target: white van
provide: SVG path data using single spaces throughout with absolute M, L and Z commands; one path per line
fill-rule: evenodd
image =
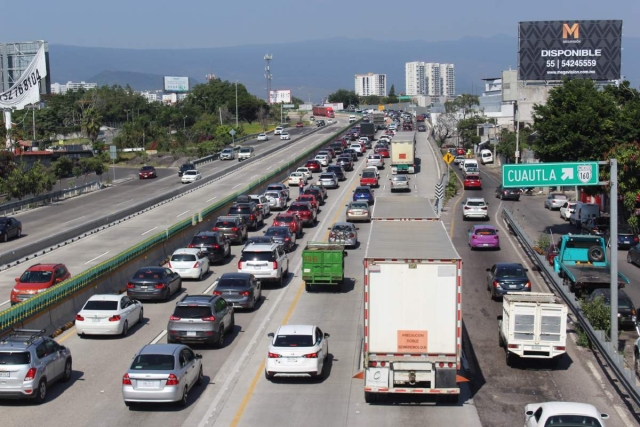
M 466 171 L 467 167 L 472 166 L 476 168 L 480 168 L 478 166 L 478 162 L 474 159 L 465 159 L 463 163 L 462 170 L 465 171 Z
M 592 203 L 577 202 L 573 212 L 569 217 L 569 221 L 573 226 L 574 224 L 577 228 L 581 228 L 581 224 L 591 217 L 600 217 L 600 205 Z
M 356 121 L 356 116 L 354 115 L 350 115 L 349 119 L 349 123 L 352 123 Z
M 482 149 L 480 153 L 480 159 L 483 165 L 490 163 L 493 163 L 493 156 L 492 152 L 488 149 Z

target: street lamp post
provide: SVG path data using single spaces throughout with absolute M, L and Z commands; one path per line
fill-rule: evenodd
M 183 130 L 186 130 L 186 118 L 189 116 L 184 116 L 183 119 Z
M 238 127 L 238 85 L 238 81 L 236 81 L 235 84 L 235 101 L 236 119 L 236 130 Z

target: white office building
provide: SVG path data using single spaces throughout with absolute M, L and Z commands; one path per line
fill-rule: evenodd
M 433 96 L 441 96 L 450 97 L 455 96 L 455 68 L 453 64 L 430 63 L 416 61 L 414 62 L 409 62 L 405 64 L 405 94 L 409 96 L 416 96 L 420 95 Z
M 56 94 L 64 94 L 69 91 L 76 91 L 80 89 L 86 89 L 84 90 L 94 89 L 98 87 L 97 83 L 87 83 L 83 81 L 76 83 L 70 81 L 65 84 L 53 83 L 51 85 L 51 93 Z
M 356 95 L 364 97 L 374 95 L 382 97 L 387 96 L 386 74 L 380 74 L 369 73 L 365 74 L 355 74 L 355 91 Z

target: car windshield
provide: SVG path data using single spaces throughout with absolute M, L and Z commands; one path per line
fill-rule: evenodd
M 372 171 L 363 171 L 362 176 L 364 178 L 376 178 L 376 173 Z
M 320 179 L 334 179 L 334 178 L 333 174 L 321 174 Z
M 475 233 L 477 235 L 496 235 L 497 233 L 495 229 L 489 228 L 484 228 L 480 229 L 477 229 Z
M 228 221 L 218 221 L 217 223 L 216 221 L 215 227 L 220 228 L 226 228 L 235 227 L 238 225 L 234 222 Z
M 273 240 L 269 237 L 261 236 L 252 236 L 254 237 L 249 237 L 246 242 L 246 245 L 250 244 L 263 243 L 271 243 L 272 241 Z
M 267 190 L 281 190 L 282 188 L 282 187 L 274 185 L 269 185 L 267 188 Z
M 244 148 L 239 151 L 242 153 L 250 153 L 251 151 L 251 149 L 249 148 Z
M 503 277 L 521 278 L 526 277 L 526 272 L 525 274 L 524 268 L 520 267 L 512 266 L 514 267 L 499 267 L 496 271 L 496 276 Z
M 259 252 L 247 251 L 243 251 L 241 257 L 242 261 L 275 261 L 274 253 L 270 251 Z
M 618 231 L 619 234 L 632 235 L 636 234 L 630 226 L 619 226 Z
M 276 217 L 275 221 L 283 223 L 289 223 L 294 221 L 294 218 L 291 216 L 280 216 Z
M 181 167 L 182 170 L 190 170 L 195 168 L 196 167 L 192 164 L 183 164 Z
M 397 175 L 393 177 L 393 181 L 406 181 L 409 179 L 405 176 L 399 175 Z
M 149 166 L 143 166 L 141 169 L 141 171 L 150 171 L 154 169 L 153 167 Z
M 222 277 L 218 283 L 217 288 L 245 288 L 249 286 L 249 282 L 247 279 L 239 278 L 226 278 Z
M 30 353 L 25 351 L 0 351 L 0 366 L 5 365 L 27 365 L 31 363 Z
M 190 244 L 197 245 L 209 244 L 213 244 L 217 243 L 215 238 L 212 236 L 194 236 Z
M 568 427 L 576 427 L 585 426 L 598 427 L 602 427 L 601 423 L 596 419 L 592 417 L 588 416 L 580 415 L 557 415 L 553 416 L 550 416 L 545 423 L 544 427 L 553 427 L 557 426 Z
M 281 196 L 277 193 L 273 192 L 268 192 L 270 193 L 265 193 L 265 196 L 271 198 L 276 199 L 280 197 Z
M 134 279 L 145 279 L 156 280 L 163 276 L 162 271 L 154 270 L 140 270 L 134 275 Z
M 176 262 L 182 262 L 197 261 L 197 257 L 193 254 L 175 254 L 171 256 L 171 261 Z
M 8 225 L 10 224 L 10 220 L 7 218 L 1 218 L 0 221 L 0 225 L 5 226 L 3 225 Z
M 567 198 L 567 196 L 562 194 L 555 194 L 551 197 L 555 200 L 566 200 Z
M 193 176 L 197 175 L 197 171 L 189 170 L 191 171 L 187 171 L 186 170 L 185 175 L 195 175 Z
M 132 370 L 155 371 L 169 371 L 174 369 L 174 365 L 175 363 L 173 355 L 144 354 L 136 356 L 130 368 Z
M 290 228 L 280 227 L 272 227 L 274 228 L 270 228 L 265 232 L 265 236 L 286 236 L 290 234 L 289 229 Z
M 221 152 L 226 153 L 231 153 L 235 150 L 231 149 L 225 149 Z
M 309 335 L 278 335 L 275 340 L 273 344 L 274 347 L 310 347 L 314 345 L 313 336 Z
M 109 311 L 118 311 L 118 301 L 91 300 L 88 300 L 82 310 L 88 310 Z
M 368 189 L 356 189 L 355 192 L 356 194 L 361 195 L 369 195 L 370 193 Z
M 364 203 L 352 203 L 350 207 L 353 209 L 368 209 L 368 204 Z
M 467 201 L 466 205 L 472 207 L 483 207 L 485 206 L 485 202 L 483 201 Z
M 334 224 L 332 231 L 344 232 L 345 231 L 352 231 L 353 229 L 350 225 L 344 224 L 336 224 L 335 226 Z
M 294 204 L 290 206 L 289 210 L 292 211 L 306 211 L 308 210 L 308 206 L 303 205 L 299 204 Z
M 51 281 L 52 277 L 52 271 L 26 271 L 20 278 L 20 283 L 47 283 Z

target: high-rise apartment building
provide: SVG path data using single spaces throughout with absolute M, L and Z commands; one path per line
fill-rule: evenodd
M 387 96 L 386 74 L 380 74 L 369 73 L 365 74 L 355 74 L 355 91 L 356 95 L 364 97 L 374 95 L 383 97 Z
M 405 91 L 406 95 L 411 96 L 423 95 L 430 96 L 455 96 L 455 68 L 453 64 L 428 63 L 416 61 L 414 62 L 409 62 L 405 64 Z

